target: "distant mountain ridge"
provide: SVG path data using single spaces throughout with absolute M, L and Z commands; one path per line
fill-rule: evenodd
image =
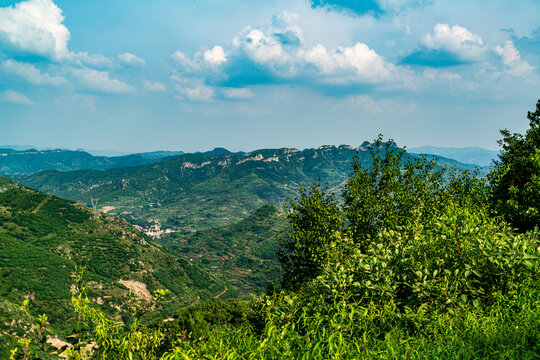
M 0 146 L 0 176 L 27 175 L 48 170 L 68 171 L 81 170 L 103 170 L 120 167 L 128 167 L 142 165 L 160 161 L 163 159 L 184 154 L 184 151 L 170 151 L 160 150 L 149 152 L 137 153 L 118 156 L 98 156 L 94 154 L 101 151 L 86 151 L 82 149 L 75 150 L 63 149 L 45 149 L 20 145 L 11 145 L 9 146 Z M 231 154 L 243 154 L 243 152 L 231 152 L 224 148 L 217 147 L 212 150 L 204 152 L 196 152 L 207 156 Z M 114 153 L 114 150 L 107 150 L 103 153 Z
M 99 199 L 100 206 L 115 214 L 119 214 L 134 223 L 143 225 L 156 220 L 167 227 L 184 230 L 197 230 L 230 224 L 241 219 L 265 204 L 278 205 L 288 198 L 295 196 L 301 185 L 310 183 L 316 178 L 334 188 L 338 187 L 347 177 L 353 157 L 357 155 L 366 166 L 370 163 L 369 142 L 365 142 L 356 149 L 348 145 L 325 145 L 315 149 L 263 149 L 241 154 L 228 153 L 219 155 L 185 154 L 163 160 L 155 163 L 132 167 L 116 168 L 102 171 L 84 170 L 67 172 L 47 171 L 31 175 L 17 177 L 16 180 L 27 186 L 90 205 L 90 198 Z M 439 163 L 464 169 L 475 169 L 474 165 L 466 165 L 450 159 L 438 158 Z M 406 158 L 417 155 L 406 154 Z
M 462 148 L 429 146 L 424 146 L 407 149 L 407 152 L 421 154 L 430 154 L 450 158 L 465 164 L 473 164 L 481 166 L 487 166 L 491 165 L 492 161 L 496 159 L 500 151 L 491 150 L 478 147 L 466 147 Z
M 6 176 L 31 174 L 47 170 L 71 171 L 87 169 L 104 170 L 117 167 L 121 167 L 142 165 L 158 161 L 167 157 L 183 154 L 181 151 L 172 152 L 166 151 L 160 151 L 113 157 L 94 156 L 83 150 L 67 150 L 63 149 L 45 150 L 30 149 L 22 150 L 16 150 L 8 148 L 0 148 L 0 175 L 8 175 Z

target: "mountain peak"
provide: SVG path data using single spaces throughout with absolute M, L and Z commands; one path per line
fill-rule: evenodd
M 226 148 L 220 147 L 215 147 L 214 149 L 210 151 L 204 152 L 205 155 L 220 155 L 231 154 L 231 151 L 227 150 Z

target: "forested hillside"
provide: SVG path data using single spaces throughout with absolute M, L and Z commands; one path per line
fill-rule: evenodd
M 209 299 L 225 290 L 227 285 L 213 276 L 206 270 L 168 250 L 137 230 L 123 219 L 95 212 L 81 205 L 17 185 L 5 178 L 0 177 L 0 329 L 3 334 L 23 331 L 16 324 L 26 325 L 18 307 L 25 298 L 30 300 L 29 310 L 33 314 L 47 313 L 52 327 L 62 335 L 69 330 L 73 316 L 70 306 L 71 290 L 79 268 L 84 268 L 84 277 L 88 281 L 90 298 L 100 304 L 100 308 L 107 313 L 115 312 L 119 309 L 126 310 L 124 303 L 128 288 L 137 289 L 140 296 L 148 297 L 154 289 L 167 289 L 171 291 L 169 307 L 177 307 L 189 304 L 198 299 Z M 232 287 L 227 294 L 221 294 L 224 298 L 236 295 Z
M 539 163 L 540 143 L 540 104 L 539 100 L 535 111 L 528 114 L 530 128 L 524 135 L 501 131 L 503 150 L 486 180 L 473 173 L 443 169 L 435 160 L 408 156 L 405 151 L 379 138 L 368 150 L 369 162 L 360 153 L 352 158 L 350 171 L 338 189 L 316 181 L 299 188 L 284 214 L 275 208 L 266 205 L 243 221 L 217 229 L 167 237 L 167 242 L 175 249 L 222 271 L 226 280 L 238 287 L 254 279 L 237 275 L 243 257 L 253 264 L 265 259 L 265 253 L 275 244 L 283 275 L 280 286 L 270 286 L 264 294 L 249 301 L 221 299 L 229 290 L 215 294 L 213 301 L 196 303 L 175 311 L 169 319 L 159 318 L 159 311 L 168 305 L 166 292 L 157 291 L 153 299 L 133 303 L 130 317 L 113 318 L 103 310 L 92 285 L 101 274 L 79 275 L 70 299 L 77 319 L 64 355 L 71 359 L 83 359 L 88 356 L 119 359 L 415 359 L 537 359 L 540 352 L 540 210 Z M 92 230 L 77 236 L 100 234 L 94 241 L 105 237 L 95 225 L 110 218 L 104 214 L 92 220 L 92 212 L 49 195 L 37 193 L 1 179 L 3 231 L 27 240 L 20 247 L 32 255 L 29 245 L 56 243 L 47 226 L 41 224 L 39 214 L 51 211 L 50 226 L 66 222 L 69 228 L 81 231 L 80 224 L 93 224 Z M 26 316 L 27 332 L 21 331 L 18 344 L 10 343 L 13 359 L 59 355 L 42 345 L 47 317 Z M 3 301 L 7 313 L 16 315 L 14 324 L 24 324 L 27 301 L 19 310 L 10 302 Z M 280 238 L 283 215 L 287 217 L 290 229 L 288 238 Z M 34 243 L 23 236 L 23 231 L 39 235 Z M 63 258 L 49 268 L 65 269 Z M 39 275 L 50 267 L 40 267 L 32 272 Z M 238 246 L 246 246 L 249 251 L 235 251 Z
M 22 150 L 4 149 L 0 148 L 0 175 L 8 176 L 30 174 L 48 170 L 69 171 L 87 169 L 103 170 L 112 168 L 121 167 L 136 166 L 156 162 L 164 158 L 180 154 L 183 152 L 170 152 L 160 151 L 148 153 L 133 154 L 124 156 L 109 157 L 101 156 L 94 156 L 89 153 L 82 150 L 75 151 L 59 149 L 53 150 L 38 150 L 34 149 Z
M 195 232 L 179 232 L 167 234 L 158 241 L 174 251 L 209 267 L 216 276 L 221 276 L 227 283 L 246 295 L 250 293 L 257 295 L 261 294 L 269 286 L 278 284 L 282 275 L 282 270 L 278 258 L 278 249 L 288 236 L 289 232 L 288 220 L 286 214 L 282 209 L 269 205 L 265 205 L 247 217 L 234 224 Z
M 118 168 L 105 171 L 79 171 L 67 172 L 49 171 L 27 176 L 16 177 L 17 181 L 29 187 L 83 203 L 91 207 L 91 199 L 98 199 L 98 207 L 107 209 L 111 214 L 118 214 L 132 222 L 141 225 L 157 222 L 168 228 L 192 231 L 230 224 L 243 218 L 265 204 L 279 205 L 289 198 L 296 195 L 301 185 L 309 183 L 315 178 L 335 189 L 345 181 L 353 158 L 357 153 L 363 166 L 368 166 L 370 159 L 368 149 L 370 144 L 366 142 L 356 149 L 349 146 L 328 146 L 300 151 L 296 149 L 279 149 L 259 150 L 244 154 L 220 154 L 216 155 L 186 154 L 154 164 L 128 168 Z M 473 165 L 464 165 L 449 159 L 440 158 L 438 164 L 458 167 L 462 169 L 474 169 Z M 416 155 L 405 155 L 408 159 Z

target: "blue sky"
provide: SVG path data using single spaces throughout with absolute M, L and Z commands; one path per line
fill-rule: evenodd
M 282 147 L 306 148 L 327 144 L 359 144 L 382 133 L 402 145 L 477 146 L 496 149 L 501 127 L 522 133 L 527 127 L 526 112 L 534 108 L 540 94 L 540 1 L 472 0 L 279 0 L 275 1 L 159 0 L 149 1 L 130 0 L 44 0 L 0 1 L 0 144 L 30 144 L 42 147 L 109 149 L 131 152 L 162 149 L 196 151 L 222 146 L 235 150 Z

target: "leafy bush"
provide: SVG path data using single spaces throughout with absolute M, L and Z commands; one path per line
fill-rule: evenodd
M 530 230 L 540 225 L 540 100 L 538 100 L 535 112 L 528 112 L 530 127 L 524 135 L 518 134 L 512 134 L 506 129 L 501 131 L 503 138 L 499 143 L 504 148 L 500 155 L 488 177 L 491 183 L 492 203 L 494 211 L 501 215 L 516 227 L 523 231 Z

